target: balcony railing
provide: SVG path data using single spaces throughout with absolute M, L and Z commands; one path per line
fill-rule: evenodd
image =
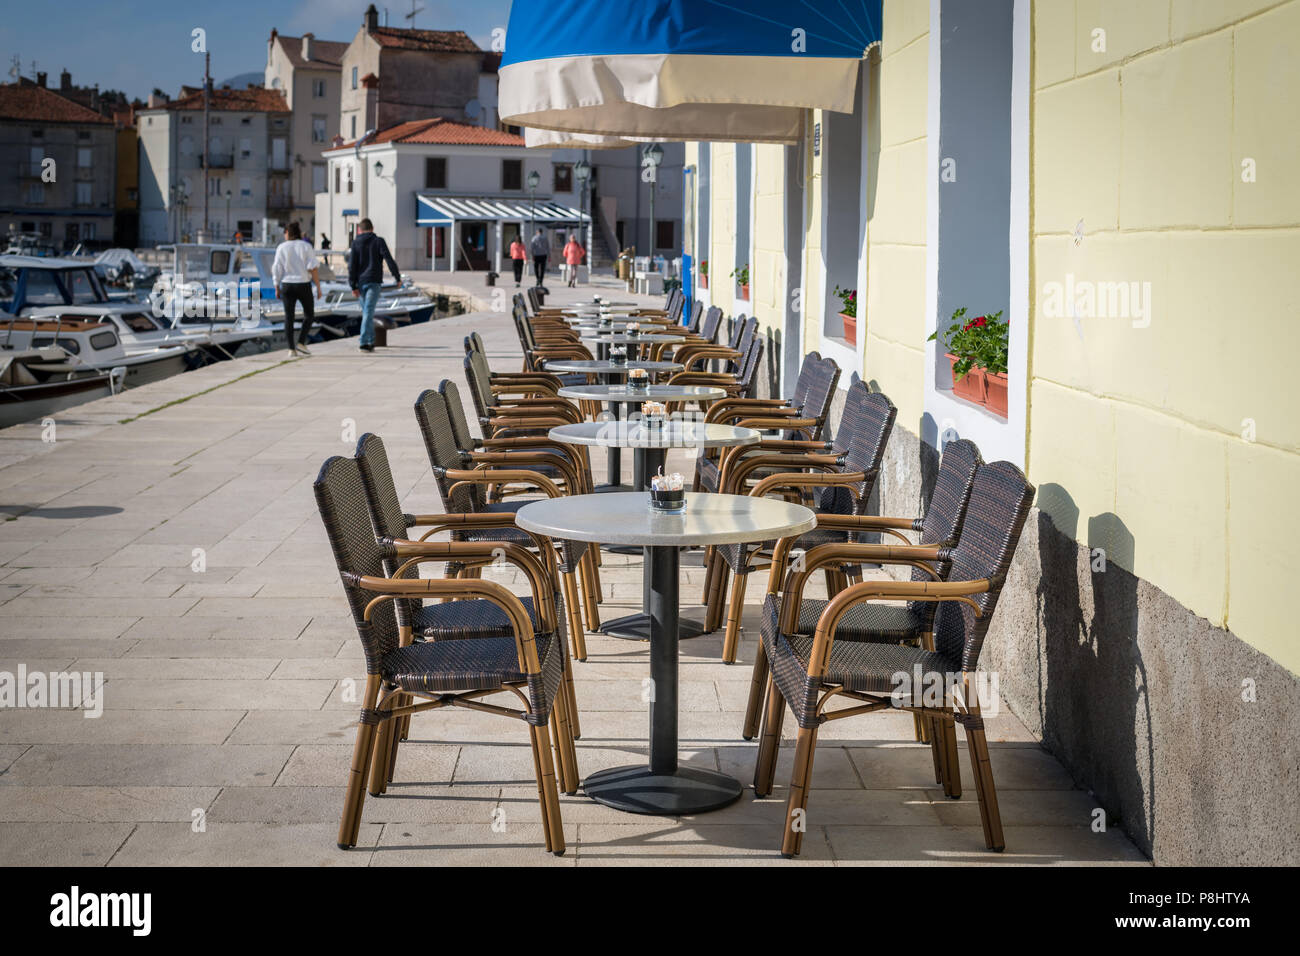
M 234 165 L 234 153 L 219 153 L 217 154 L 209 153 L 206 157 L 207 168 L 218 169 L 231 169 Z M 200 156 L 200 166 L 204 166 L 205 161 L 205 157 Z

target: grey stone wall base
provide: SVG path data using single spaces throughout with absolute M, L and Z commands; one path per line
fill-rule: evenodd
M 1300 865 L 1300 678 L 1229 632 L 1192 613 L 1163 591 L 1120 567 L 1115 558 L 1131 563 L 1133 538 L 1115 514 L 1089 518 L 1082 545 L 1076 527 L 1062 528 L 1035 506 L 1026 525 L 981 658 L 981 668 L 998 672 L 1003 700 L 1107 812 L 1109 826 L 1119 826 L 1159 865 Z M 879 514 L 916 515 L 933 487 L 938 453 L 905 428 L 894 427 L 877 491 Z M 1071 502 L 1063 487 L 1041 486 L 1038 499 L 1068 525 Z M 1095 550 L 1106 550 L 1104 571 Z

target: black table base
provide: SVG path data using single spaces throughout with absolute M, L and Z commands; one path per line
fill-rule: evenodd
M 649 584 L 648 615 L 650 619 L 650 662 L 649 741 L 650 757 L 648 766 L 624 766 L 595 773 L 583 782 L 584 791 L 597 802 L 627 812 L 663 815 L 678 815 L 715 810 L 734 802 L 742 793 L 740 782 L 721 772 L 678 767 L 678 657 L 679 623 L 678 547 L 648 547 L 645 576 Z
M 607 636 L 628 640 L 649 641 L 651 637 L 652 619 L 648 613 L 641 612 L 602 622 L 601 632 Z M 688 619 L 679 619 L 679 639 L 689 639 L 701 636 L 707 632 L 701 623 Z
M 729 805 L 741 797 L 742 787 L 736 779 L 719 772 L 686 767 L 681 767 L 670 773 L 658 774 L 645 767 L 625 766 L 601 771 L 590 776 L 583 783 L 583 791 L 596 802 L 624 812 L 670 816 L 712 811 Z

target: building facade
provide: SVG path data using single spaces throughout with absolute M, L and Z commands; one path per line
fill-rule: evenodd
M 316 221 L 327 224 L 333 248 L 347 248 L 361 218 L 370 217 L 377 233 L 386 238 L 401 269 L 483 270 L 500 268 L 498 253 L 522 229 L 527 236 L 539 220 L 529 214 L 538 206 L 557 203 L 571 209 L 581 200 L 563 175 L 559 185 L 570 185 L 569 191 L 559 191 L 550 151 L 525 148 L 523 138 L 511 133 L 437 119 L 403 123 L 382 131 L 358 149 L 356 143 L 345 143 L 326 151 L 328 191 L 317 195 Z M 453 223 L 421 224 L 434 218 L 419 197 L 501 202 L 518 215 L 502 219 L 495 211 L 459 219 Z M 527 186 L 531 173 L 537 173 L 538 185 L 534 191 Z
M 228 240 L 238 233 L 245 239 L 279 239 L 279 224 L 294 217 L 293 184 L 295 165 L 292 149 L 291 115 L 283 91 L 251 87 L 242 90 L 222 89 L 212 90 L 207 135 L 207 167 L 205 171 L 203 90 L 186 90 L 175 101 L 152 97 L 146 107 L 136 112 L 140 145 L 140 242 L 147 245 L 205 236 Z M 207 216 L 204 221 L 204 189 L 207 193 Z
M 117 173 L 117 145 L 114 124 L 109 118 L 45 88 L 42 83 L 21 79 L 18 83 L 0 85 L 0 165 L 10 173 L 0 179 L 0 229 L 5 237 L 20 234 L 36 237 L 68 251 L 81 242 L 109 240 L 113 238 Z
M 300 223 L 306 236 L 316 236 L 315 194 L 326 191 L 327 164 L 321 154 L 339 134 L 342 58 L 349 44 L 318 39 L 311 33 L 296 37 L 282 35 L 273 29 L 268 42 L 265 85 L 269 89 L 281 91 L 292 114 L 290 133 L 293 155 L 291 179 L 292 217 Z
M 481 50 L 463 31 L 433 31 L 380 26 L 377 9 L 372 3 L 365 12 L 362 24 L 341 59 L 340 134 L 349 142 L 359 139 L 369 130 L 383 130 L 405 122 L 437 118 L 495 127 L 495 71 L 499 55 Z
M 985 457 L 1020 464 L 1039 489 L 980 664 L 998 672 L 1004 700 L 1146 853 L 1166 864 L 1300 863 L 1276 831 L 1300 828 L 1300 803 L 1291 778 L 1300 756 L 1300 642 L 1280 594 L 1297 553 L 1292 531 L 1300 522 L 1300 432 L 1285 395 L 1289 358 L 1276 344 L 1300 288 L 1300 198 L 1289 173 L 1300 166 L 1293 105 L 1300 97 L 1300 68 L 1285 45 L 1300 32 L 1300 2 L 1100 5 L 1064 0 L 885 0 L 882 45 L 863 61 L 855 113 L 808 112 L 802 146 L 688 144 L 689 253 L 708 262 L 708 287 L 693 291 L 728 312 L 755 314 L 785 360 L 770 368 L 773 389 L 791 383 L 802 354 L 817 349 L 888 395 L 900 409 L 876 492 L 881 515 L 922 514 L 943 443 L 955 435 L 977 441 Z M 1011 325 L 1005 415 L 956 396 L 943 348 L 928 340 L 963 305 L 971 317 L 1001 311 Z M 847 335 L 835 287 L 856 289 L 856 327 Z M 747 296 L 728 273 L 749 264 Z

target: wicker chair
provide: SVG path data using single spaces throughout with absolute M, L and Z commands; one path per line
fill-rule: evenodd
M 563 777 L 576 779 L 576 753 L 568 724 L 569 707 L 564 679 L 564 656 L 545 570 L 535 558 L 519 547 L 465 542 L 424 543 L 375 541 L 358 462 L 335 456 L 324 463 L 314 485 L 315 496 L 365 654 L 367 676 L 338 839 L 340 849 L 356 846 L 366 790 L 375 755 L 388 753 L 396 719 L 433 708 L 462 707 L 522 720 L 529 728 L 547 850 L 560 855 L 565 850 L 552 745 Z M 425 597 L 488 602 L 511 622 L 512 636 L 413 643 L 410 628 L 400 626 L 394 602 Z M 520 600 L 499 584 L 483 580 L 388 577 L 384 560 L 412 563 L 491 559 L 494 547 L 528 577 L 544 631 L 538 632 Z M 519 709 L 489 703 L 483 699 L 502 692 L 513 693 L 523 706 Z
M 1034 496 L 1034 488 L 1015 465 L 1003 461 L 978 466 L 957 544 L 954 548 L 849 544 L 821 546 L 805 555 L 804 569 L 790 575 L 776 616 L 764 615 L 763 639 L 773 672 L 764 715 L 754 783 L 760 797 L 771 793 L 785 707 L 789 705 L 799 726 L 782 850 L 787 857 L 799 853 L 818 730 L 824 722 L 897 707 L 918 714 L 942 727 L 941 772 L 949 797 L 961 796 L 954 722 L 963 724 L 973 767 L 986 845 L 999 852 L 1005 845 L 978 699 L 974 697 L 980 651 Z M 866 601 L 937 601 L 931 645 L 918 647 L 907 644 L 838 640 L 843 619 Z M 806 580 L 822 563 L 848 560 L 890 561 L 928 570 L 929 581 L 868 581 L 843 590 L 824 607 L 812 635 L 800 634 L 797 626 Z M 916 694 L 897 695 L 897 675 L 911 675 L 916 671 L 943 679 L 945 690 L 937 705 Z M 931 561 L 950 561 L 948 581 L 941 581 Z M 837 698 L 855 705 L 833 711 L 826 706 Z M 960 686 L 950 694 L 947 675 L 960 675 Z
M 437 515 L 411 515 L 402 510 L 382 439 L 368 433 L 359 439 L 354 457 L 360 467 L 369 511 L 377 538 L 381 541 L 409 540 L 411 528 L 424 529 L 421 542 L 440 532 L 450 532 L 455 540 L 473 540 L 506 542 L 533 549 L 552 581 L 557 633 L 566 652 L 565 671 L 570 709 L 569 722 L 574 737 L 580 736 L 578 709 L 565 638 L 566 606 L 569 630 L 582 628 L 576 613 L 576 585 L 572 566 L 557 574 L 555 549 L 547 538 L 527 534 L 516 528 L 513 514 Z M 398 625 L 410 628 L 415 640 L 460 639 L 476 637 L 510 637 L 510 621 L 492 606 L 481 602 L 456 602 L 426 605 L 406 600 L 396 602 Z M 377 792 L 382 793 L 393 776 L 398 740 L 406 739 L 409 718 L 403 718 L 384 762 L 388 772 L 381 777 Z M 522 597 L 521 601 L 528 613 L 536 631 L 543 631 L 541 611 L 531 597 Z M 384 562 L 388 577 L 402 577 L 396 562 Z M 577 780 L 565 780 L 565 791 L 575 791 Z M 462 574 L 465 565 L 447 565 Z M 581 637 L 575 637 L 575 654 Z M 380 762 L 377 758 L 375 773 L 379 773 Z M 371 793 L 377 793 L 373 779 Z
M 799 497 L 819 514 L 819 527 L 799 537 L 794 546 L 807 551 L 821 544 L 850 541 L 850 532 L 827 526 L 820 516 L 864 514 L 882 464 L 885 450 L 898 411 L 887 396 L 869 391 L 865 382 L 858 381 L 849 388 L 836 436 L 827 453 L 755 455 L 741 460 L 731 471 L 724 493 L 744 493 L 750 474 L 760 470 L 768 474 L 749 492 L 757 497 L 774 493 Z M 748 578 L 755 555 L 775 542 L 727 545 L 714 549 L 733 575 L 722 657 L 724 663 L 735 663 L 741 634 L 741 621 Z M 833 594 L 849 583 L 842 570 L 827 571 L 828 593 Z M 722 572 L 716 578 L 725 595 L 727 573 Z
M 745 488 L 729 481 L 729 472 L 749 456 L 803 450 L 825 451 L 827 447 L 822 436 L 840 374 L 837 363 L 814 352 L 806 356 L 791 400 L 771 399 L 722 399 L 712 405 L 706 415 L 706 421 L 763 429 L 783 429 L 780 439 L 764 439 L 756 444 L 723 449 L 717 458 L 705 454 L 697 458 L 694 491 L 745 493 Z M 708 631 L 716 630 L 722 623 L 727 567 L 714 548 L 708 548 L 705 558 L 704 602 L 707 606 L 705 626 Z M 747 478 L 758 481 L 768 473 L 762 469 L 746 471 Z
M 559 487 L 548 477 L 533 469 L 513 467 L 492 467 L 493 464 L 523 465 L 536 463 L 521 453 L 518 460 L 478 461 L 458 447 L 448 397 L 439 391 L 427 390 L 416 399 L 415 414 L 445 510 L 449 514 L 480 514 L 513 515 L 527 501 L 491 499 L 502 486 L 520 486 L 524 489 L 536 489 L 553 498 L 561 494 Z M 600 584 L 592 549 L 584 542 L 563 541 L 560 572 L 567 577 L 572 571 L 581 577 L 588 628 L 594 631 L 599 629 Z M 453 538 L 475 541 L 507 540 L 517 543 L 528 538 L 519 530 L 483 528 L 453 533 Z M 567 593 L 575 658 L 586 660 L 585 633 L 581 626 L 574 626 L 578 604 L 577 595 Z M 569 487 L 580 493 L 584 483 L 571 476 Z M 554 455 L 546 460 L 550 465 L 559 466 L 562 462 Z
M 875 532 L 893 537 L 906 546 L 913 542 L 902 533 L 905 529 L 919 533 L 919 545 L 933 550 L 956 546 L 977 469 L 984 464 L 977 446 L 966 439 L 950 441 L 944 448 L 930 501 L 923 518 L 859 515 L 851 517 L 821 514 L 817 531 L 842 534 Z M 905 641 L 924 645 L 931 630 L 935 604 L 916 600 L 905 606 L 858 605 L 841 620 L 835 639 L 842 641 L 892 642 Z M 770 671 L 765 643 L 760 641 L 756 651 L 750 692 L 742 735 L 746 740 L 755 737 Z M 774 559 L 769 576 L 768 594 L 763 607 L 764 633 L 774 632 L 785 562 Z M 795 626 L 797 634 L 812 634 L 828 601 L 804 597 Z M 937 558 L 924 567 L 913 566 L 911 581 L 946 580 L 950 567 L 949 561 Z M 788 554 L 791 547 L 808 548 L 803 538 L 784 545 L 781 554 Z M 918 739 L 929 740 L 918 719 Z

